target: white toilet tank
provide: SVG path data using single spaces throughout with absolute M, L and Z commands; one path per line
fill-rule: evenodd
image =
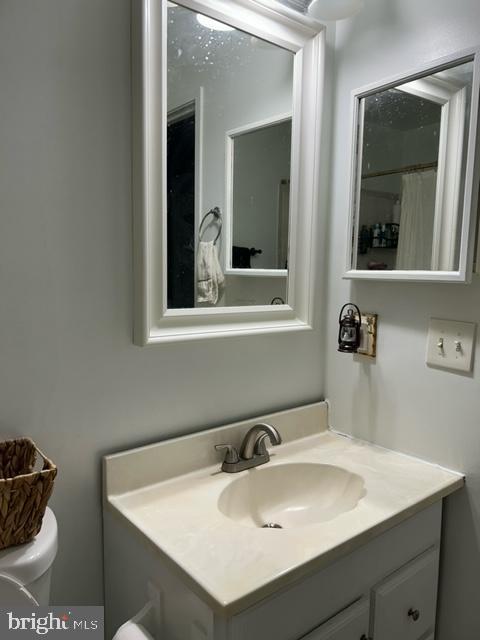
M 58 543 L 58 534 L 56 518 L 52 510 L 47 507 L 41 529 L 33 541 L 25 544 L 8 548 L 0 552 L 0 603 L 10 605 L 33 604 L 46 605 L 50 604 L 50 585 L 51 569 L 57 553 Z

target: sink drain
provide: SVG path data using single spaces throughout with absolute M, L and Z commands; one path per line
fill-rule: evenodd
M 283 528 L 282 526 L 276 523 L 266 523 L 261 528 L 281 529 Z

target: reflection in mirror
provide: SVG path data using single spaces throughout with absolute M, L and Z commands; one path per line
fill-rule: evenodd
M 270 121 L 292 111 L 293 73 L 293 53 L 178 5 L 168 2 L 167 135 L 167 308 L 187 308 L 207 306 L 269 305 L 274 299 L 287 301 L 287 272 L 246 277 L 224 266 L 230 264 L 231 256 L 226 237 L 228 228 L 226 216 L 228 198 L 225 142 L 228 132 L 243 130 L 247 132 L 235 139 L 233 187 L 233 238 L 243 260 L 250 258 L 250 267 L 265 269 L 285 269 L 288 259 L 288 228 L 291 122 L 286 120 L 252 131 L 252 124 Z M 246 255 L 252 249 L 263 252 Z
M 356 234 L 354 268 L 362 270 L 394 270 L 457 271 L 459 262 L 469 125 L 473 75 L 473 61 L 468 61 L 393 87 L 367 95 L 359 101 L 359 121 Z
M 288 239 L 291 141 L 292 130 L 290 117 L 229 133 L 227 145 L 227 164 L 232 174 L 227 183 L 231 192 L 228 196 L 229 204 L 228 214 L 231 219 L 232 230 L 231 267 L 243 269 L 259 269 L 286 270 L 288 266 Z

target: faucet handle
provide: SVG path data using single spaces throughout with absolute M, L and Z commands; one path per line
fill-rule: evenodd
M 226 451 L 224 462 L 230 464 L 235 464 L 239 462 L 239 455 L 237 449 L 233 446 L 229 444 L 219 444 L 214 447 L 217 451 L 227 450 Z

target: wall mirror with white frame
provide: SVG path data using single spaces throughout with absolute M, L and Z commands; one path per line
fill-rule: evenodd
M 288 240 L 290 188 L 291 140 L 291 115 L 271 118 L 227 133 L 226 159 L 227 193 L 227 273 L 261 276 L 274 275 L 286 278 L 288 271 Z
M 134 142 L 135 342 L 141 344 L 240 333 L 311 328 L 313 263 L 319 153 L 324 45 L 323 27 L 314 20 L 273 2 L 268 5 L 249 0 L 232 3 L 226 0 L 133 0 Z
M 479 182 L 477 161 L 478 147 L 479 54 L 477 50 L 437 62 L 428 68 L 402 78 L 354 92 L 354 122 L 352 174 L 351 218 L 346 277 L 367 279 L 422 280 L 449 282 L 467 282 L 471 276 Z

